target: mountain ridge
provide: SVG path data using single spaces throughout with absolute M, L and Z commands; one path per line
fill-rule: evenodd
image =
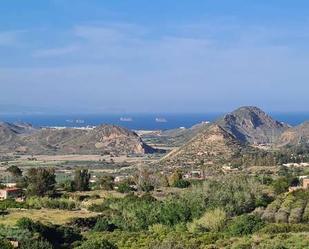
M 24 128 L 26 125 L 19 125 L 4 123 L 0 127 L 0 152 L 5 153 L 11 152 L 33 154 L 114 154 L 118 155 L 123 154 L 144 154 L 153 153 L 159 151 L 144 143 L 136 133 L 125 128 L 113 125 L 101 125 L 91 130 L 67 128 L 63 129 L 43 128 L 45 129 L 36 129 L 31 132 Z

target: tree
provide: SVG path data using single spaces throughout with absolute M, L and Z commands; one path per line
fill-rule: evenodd
M 50 169 L 40 168 L 32 168 L 28 171 L 26 180 L 27 186 L 27 195 L 32 196 L 36 195 L 37 196 L 52 196 L 55 192 L 55 186 L 56 182 L 55 177 L 55 173 L 54 169 L 48 168 Z
M 14 248 L 10 243 L 9 241 L 2 239 L 0 239 L 0 248 L 3 249 L 13 249 Z
M 244 215 L 239 216 L 235 218 L 234 218 L 228 228 L 229 231 L 231 235 L 235 236 L 239 236 L 248 235 L 253 233 L 259 230 L 264 226 L 264 222 L 261 219 L 261 218 L 255 215 L 246 214 Z
M 75 190 L 75 185 L 74 181 L 73 181 L 69 179 L 66 180 L 60 184 L 60 188 L 61 186 L 65 191 L 70 192 L 74 192 Z
M 20 168 L 14 165 L 6 169 L 6 171 L 10 173 L 13 177 L 17 178 L 22 177 L 22 172 Z
M 75 171 L 74 182 L 74 186 L 76 191 L 88 191 L 90 188 L 90 178 L 91 176 L 88 170 L 89 169 L 78 169 Z
M 153 190 L 154 190 L 155 180 L 155 176 L 147 169 L 143 167 L 140 167 L 138 173 L 136 183 L 137 187 L 140 191 L 149 192 Z
M 274 190 L 274 191 L 277 195 L 288 191 L 289 185 L 289 180 L 285 177 L 281 177 L 273 181 L 272 186 Z

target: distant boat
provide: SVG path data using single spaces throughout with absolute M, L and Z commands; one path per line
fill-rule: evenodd
M 155 121 L 159 123 L 165 123 L 168 121 L 164 118 L 156 118 Z
M 121 117 L 120 120 L 122 122 L 131 122 L 134 120 L 130 117 Z
M 82 124 L 86 122 L 83 120 L 75 120 L 75 123 L 80 124 Z

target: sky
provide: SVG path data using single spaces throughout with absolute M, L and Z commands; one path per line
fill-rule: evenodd
M 309 0 L 258 0 L 158 0 L 154 1 L 138 0 L 26 0 L 0 0 L 0 111 L 15 112 L 29 111 L 74 113 L 119 113 L 142 112 L 199 113 L 229 111 L 239 106 L 248 105 L 258 106 L 268 111 L 293 112 L 307 112 L 309 104 Z

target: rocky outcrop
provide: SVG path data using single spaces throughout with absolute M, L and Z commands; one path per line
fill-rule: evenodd
M 293 127 L 289 129 L 282 133 L 276 143 L 278 147 L 288 146 L 290 147 L 302 145 L 309 145 L 309 123 L 308 121 L 298 125 L 300 126 Z
M 246 145 L 237 140 L 234 136 L 226 131 L 220 126 L 215 124 L 216 125 L 212 125 L 200 133 L 193 139 L 183 146 L 173 151 L 163 158 L 162 162 L 167 164 L 182 165 L 190 165 L 197 164 L 202 161 L 205 163 L 214 164 L 222 163 L 227 162 L 233 158 L 241 154 L 242 151 L 246 149 Z

